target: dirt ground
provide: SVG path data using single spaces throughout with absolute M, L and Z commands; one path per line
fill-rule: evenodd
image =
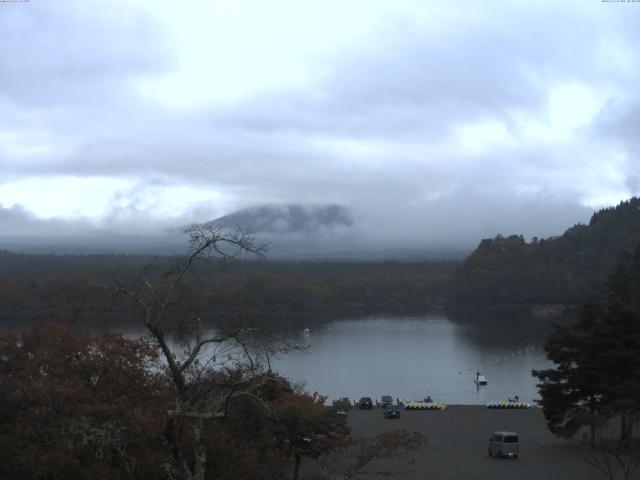
M 428 445 L 402 458 L 382 461 L 368 466 L 362 479 L 385 478 L 408 480 L 418 479 L 443 480 L 473 479 L 562 480 L 604 480 L 605 476 L 586 463 L 579 447 L 572 443 L 558 439 L 547 431 L 542 411 L 536 408 L 526 410 L 494 410 L 479 406 L 450 406 L 446 411 L 402 411 L 400 419 L 392 420 L 383 418 L 381 409 L 365 410 L 352 409 L 348 416 L 353 436 L 372 437 L 384 431 L 403 429 L 422 433 L 427 436 Z M 498 430 L 514 431 L 520 434 L 520 455 L 518 459 L 501 459 L 487 456 L 488 436 Z

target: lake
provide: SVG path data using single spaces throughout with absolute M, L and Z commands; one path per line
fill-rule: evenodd
M 403 399 L 422 399 L 429 395 L 435 400 L 450 404 L 484 404 L 494 400 L 503 400 L 518 395 L 521 401 L 532 402 L 537 397 L 536 380 L 531 375 L 531 370 L 549 367 L 542 348 L 546 336 L 552 329 L 552 322 L 507 312 L 484 312 L 453 317 L 444 313 L 436 313 L 418 316 L 376 316 L 355 320 L 346 319 L 315 327 L 306 336 L 302 331 L 291 339 L 295 342 L 308 345 L 308 350 L 292 352 L 274 362 L 274 369 L 297 382 L 304 382 L 308 391 L 328 395 L 331 399 L 346 396 L 352 399 L 367 396 L 378 398 L 386 394 Z M 487 377 L 488 385 L 477 388 L 474 382 L 477 370 Z

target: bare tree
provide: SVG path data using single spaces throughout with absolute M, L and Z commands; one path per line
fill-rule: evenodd
M 640 465 L 640 447 L 637 440 L 625 447 L 621 446 L 618 442 L 605 442 L 595 447 L 590 446 L 584 447 L 583 456 L 586 462 L 600 472 L 607 478 L 611 480 L 615 480 L 619 479 L 626 480 L 630 480 Z
M 418 432 L 409 432 L 402 430 L 384 432 L 370 439 L 347 439 L 343 444 L 343 448 L 338 448 L 324 456 L 320 461 L 324 471 L 321 479 L 338 479 L 347 480 L 355 478 L 373 463 L 380 460 L 393 458 L 408 454 L 421 448 L 428 444 L 426 436 Z M 376 472 L 381 475 L 392 477 L 392 473 L 388 471 Z M 413 459 L 407 459 L 405 465 L 413 464 Z
M 209 423 L 229 414 L 229 405 L 235 398 L 248 397 L 260 402 L 255 390 L 256 378 L 268 380 L 270 371 L 270 356 L 291 347 L 264 330 L 253 325 L 234 324 L 230 325 L 217 325 L 214 330 L 207 332 L 203 326 L 203 320 L 185 294 L 184 287 L 188 277 L 197 278 L 195 268 L 197 263 L 213 259 L 226 260 L 244 255 L 263 257 L 267 246 L 255 243 L 250 231 L 230 231 L 210 223 L 189 226 L 185 231 L 190 240 L 190 252 L 162 277 L 143 277 L 135 285 L 117 283 L 113 289 L 118 297 L 125 297 L 131 301 L 138 316 L 162 353 L 174 395 L 166 412 L 164 435 L 172 460 L 166 464 L 170 476 L 186 480 L 205 480 L 208 460 L 204 429 Z M 187 336 L 180 347 L 168 339 L 169 324 L 177 321 L 186 328 Z M 231 358 L 235 368 L 234 374 L 220 381 L 219 369 L 213 368 L 217 358 Z M 180 440 L 183 425 L 190 431 L 191 448 L 186 450 Z M 251 384 L 254 390 L 244 389 Z M 253 382 L 246 382 L 249 376 Z

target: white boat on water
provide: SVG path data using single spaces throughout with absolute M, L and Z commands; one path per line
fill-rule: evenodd
M 481 374 L 479 374 L 474 381 L 477 385 L 487 385 L 488 382 L 485 376 Z
M 303 332 L 305 336 L 309 336 L 310 334 L 310 330 L 309 328 L 305 328 L 303 331 Z

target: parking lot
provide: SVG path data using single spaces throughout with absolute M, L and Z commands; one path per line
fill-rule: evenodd
M 410 455 L 398 459 L 386 460 L 370 465 L 365 471 L 382 474 L 361 478 L 430 479 L 438 480 L 453 479 L 467 479 L 572 480 L 601 480 L 606 477 L 585 462 L 580 448 L 571 442 L 558 439 L 547 431 L 542 411 L 536 408 L 525 410 L 494 410 L 479 406 L 451 406 L 445 411 L 402 411 L 400 419 L 384 419 L 381 408 L 375 407 L 371 410 L 350 409 L 348 417 L 354 436 L 372 437 L 384 431 L 400 429 L 419 432 L 427 435 L 428 445 Z M 487 453 L 488 441 L 491 433 L 500 430 L 514 431 L 520 434 L 520 455 L 518 460 L 489 457 Z

